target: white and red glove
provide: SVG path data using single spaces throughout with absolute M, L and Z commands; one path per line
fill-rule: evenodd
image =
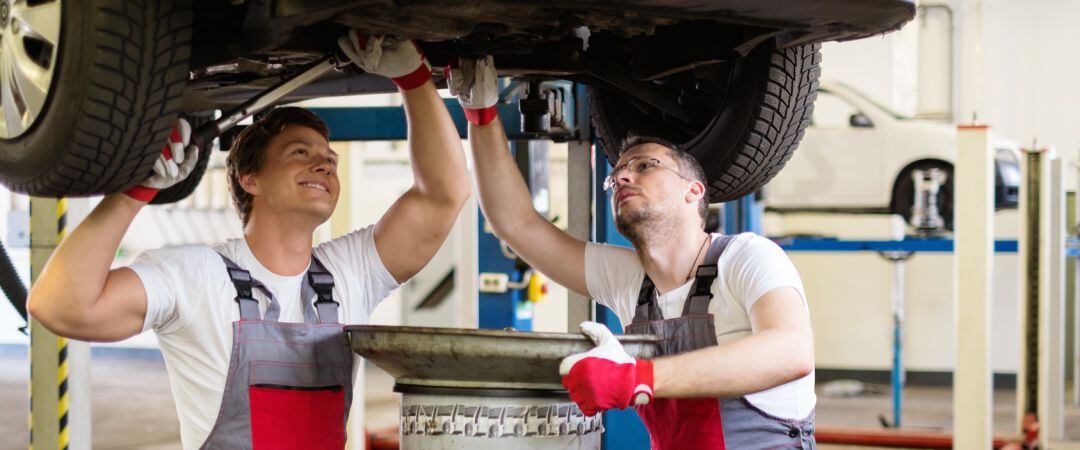
M 153 174 L 139 185 L 124 191 L 126 195 L 143 202 L 150 202 L 160 190 L 170 187 L 180 182 L 192 173 L 197 163 L 199 148 L 189 145 L 191 132 L 191 125 L 185 119 L 177 119 L 171 131 L 168 143 L 164 146 L 160 155 L 154 164 Z
M 410 90 L 425 84 L 431 77 L 431 66 L 417 45 L 412 40 L 399 40 L 382 36 L 370 36 L 351 29 L 346 35 L 339 38 L 338 44 L 342 51 L 359 67 L 366 72 L 390 78 L 402 91 Z
M 448 87 L 451 94 L 457 96 L 468 120 L 475 125 L 486 125 L 497 117 L 496 104 L 499 98 L 498 76 L 494 66 L 492 56 L 488 55 L 479 59 L 461 58 L 445 70 L 448 81 Z
M 572 355 L 563 359 L 559 368 L 563 384 L 569 392 L 571 398 L 580 408 L 586 416 L 592 416 L 599 412 L 610 409 L 624 409 L 632 405 L 642 405 L 650 402 L 653 395 L 653 366 L 651 361 L 631 358 L 614 335 L 603 324 L 587 321 L 580 325 L 581 332 L 591 339 L 596 346 L 588 352 Z

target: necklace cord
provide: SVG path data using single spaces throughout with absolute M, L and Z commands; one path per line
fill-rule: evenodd
M 706 246 L 706 245 L 711 239 L 711 235 L 707 234 L 706 238 L 699 249 L 699 251 L 693 260 L 685 280 L 688 281 L 690 280 L 695 268 L 697 267 L 697 261 L 701 256 L 702 252 Z

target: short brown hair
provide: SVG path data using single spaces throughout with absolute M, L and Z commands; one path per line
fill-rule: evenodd
M 683 177 L 701 182 L 707 189 L 708 183 L 702 167 L 697 159 L 688 152 L 682 149 L 679 145 L 660 137 L 630 134 L 623 140 L 620 150 L 620 155 L 634 147 L 645 144 L 655 144 L 667 148 L 671 157 L 676 161 L 678 170 Z M 703 224 L 707 221 L 709 210 L 708 192 L 707 191 L 698 204 L 698 212 Z
M 320 117 L 305 109 L 297 107 L 282 107 L 274 109 L 239 133 L 231 148 L 227 161 L 227 171 L 232 199 L 244 225 L 246 225 L 251 213 L 253 202 L 253 196 L 244 190 L 240 181 L 242 175 L 257 173 L 262 167 L 265 161 L 265 151 L 270 141 L 279 134 L 287 125 L 298 125 L 313 129 L 329 140 L 329 131 L 325 123 Z

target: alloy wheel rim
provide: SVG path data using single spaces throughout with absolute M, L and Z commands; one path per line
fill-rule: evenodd
M 53 80 L 60 41 L 61 19 L 61 0 L 0 0 L 0 138 L 11 139 L 25 134 L 40 116 L 48 96 Z

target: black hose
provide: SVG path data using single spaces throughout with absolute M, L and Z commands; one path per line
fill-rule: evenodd
M 2 242 L 0 242 L 0 288 L 23 319 L 28 320 L 26 304 L 28 293 L 17 272 Z

